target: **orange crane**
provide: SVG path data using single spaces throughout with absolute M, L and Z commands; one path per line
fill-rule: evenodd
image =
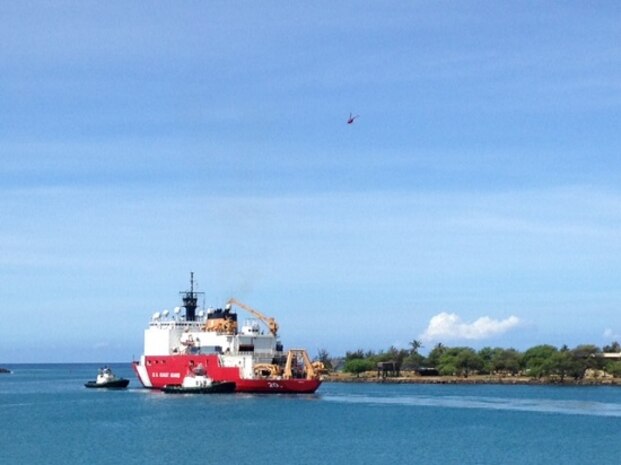
M 304 366 L 305 372 L 304 378 L 309 379 L 313 379 L 319 377 L 318 367 L 314 366 L 305 349 L 289 349 L 283 374 L 283 379 L 290 379 L 295 377 L 293 370 L 294 366 L 300 363 Z
M 305 349 L 290 349 L 287 354 L 284 369 L 276 364 L 259 364 L 255 365 L 255 376 L 264 377 L 271 377 L 282 376 L 283 379 L 289 379 L 301 376 L 307 379 L 313 379 L 318 378 L 325 370 L 321 362 L 312 363 Z M 274 318 L 266 316 L 257 310 L 239 301 L 234 298 L 230 298 L 227 303 L 227 308 L 233 305 L 240 307 L 263 322 L 269 329 L 273 336 L 277 336 L 279 326 Z M 296 368 L 300 368 L 299 372 Z
M 245 310 L 263 322 L 269 329 L 271 333 L 276 337 L 279 326 L 275 319 L 271 317 L 267 317 L 260 312 L 253 308 L 239 301 L 234 298 L 230 298 L 227 303 L 227 305 L 236 305 L 241 308 Z

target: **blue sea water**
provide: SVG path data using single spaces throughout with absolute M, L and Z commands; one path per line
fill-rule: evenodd
M 621 387 L 593 387 L 345 384 L 324 383 L 315 395 L 169 395 L 141 388 L 129 365 L 111 365 L 117 374 L 131 379 L 130 389 L 119 391 L 90 390 L 83 387 L 83 383 L 95 377 L 98 366 L 91 364 L 65 364 L 61 365 L 14 365 L 12 375 L 0 375 L 0 464 L 124 464 L 390 464 L 415 463 L 428 465 L 545 464 L 621 464 Z

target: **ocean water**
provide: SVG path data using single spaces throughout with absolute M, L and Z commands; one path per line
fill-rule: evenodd
M 111 365 L 117 374 L 131 379 L 130 389 L 119 391 L 88 390 L 82 384 L 95 377 L 98 366 L 91 364 L 67 364 L 63 365 L 8 365 L 15 373 L 0 376 L 0 464 L 125 464 L 398 464 L 413 463 L 429 465 L 542 464 L 621 464 L 621 387 L 482 386 L 348 384 L 324 383 L 315 395 L 169 395 L 140 388 L 129 365 Z

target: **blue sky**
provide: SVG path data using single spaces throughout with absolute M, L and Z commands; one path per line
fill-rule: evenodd
M 0 361 L 125 361 L 141 354 L 143 331 L 152 312 L 174 307 L 193 270 L 208 305 L 221 306 L 231 295 L 278 319 L 285 346 L 306 346 L 313 355 L 322 347 L 334 355 L 358 348 L 377 350 L 423 338 L 427 349 L 436 343 L 526 348 L 539 343 L 603 345 L 621 337 L 621 164 L 619 160 L 621 85 L 621 6 L 616 2 L 333 2 L 132 2 L 24 2 L 0 3 L 0 310 Z M 361 115 L 352 126 L 345 123 L 350 112 Z

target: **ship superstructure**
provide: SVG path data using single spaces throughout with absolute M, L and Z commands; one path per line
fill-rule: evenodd
M 311 362 L 305 349 L 291 349 L 285 352 L 278 336 L 278 325 L 274 319 L 234 299 L 230 299 L 224 308 L 199 309 L 198 300 L 202 293 L 195 291 L 193 273 L 191 273 L 190 290 L 181 293 L 183 305 L 175 308 L 172 313 L 165 311 L 153 314 L 144 335 L 144 352 L 139 361 L 133 363 L 136 374 L 144 386 L 150 388 L 162 388 L 166 385 L 181 384 L 183 378 L 192 370 L 199 366 L 203 367 L 209 377 L 215 381 L 234 381 L 238 392 L 314 392 L 320 385 L 321 364 Z M 252 315 L 240 327 L 234 306 L 240 307 Z

